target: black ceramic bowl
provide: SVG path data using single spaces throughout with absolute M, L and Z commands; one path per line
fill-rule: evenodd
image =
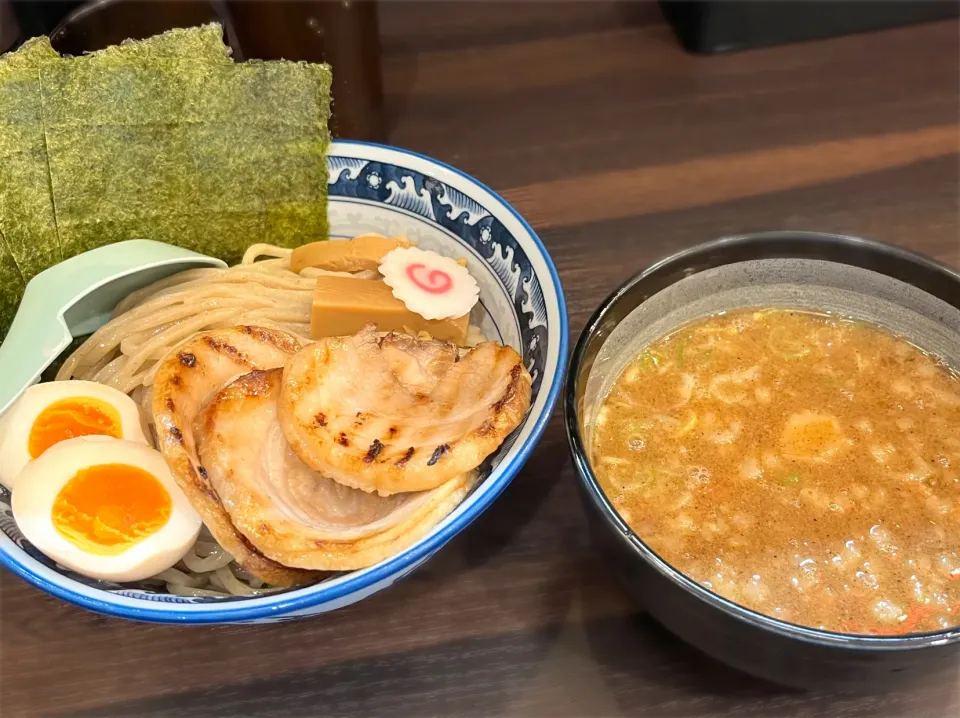
M 712 291 L 717 297 L 753 283 L 757 275 L 765 275 L 767 284 L 806 282 L 806 290 L 791 296 L 799 302 L 877 321 L 911 338 L 914 325 L 925 325 L 927 333 L 914 341 L 954 363 L 960 353 L 960 274 L 930 259 L 898 248 L 857 238 L 806 232 L 774 232 L 721 239 L 683 251 L 656 263 L 625 283 L 605 300 L 584 328 L 570 362 L 565 395 L 565 418 L 568 438 L 593 539 L 639 605 L 677 636 L 727 664 L 773 682 L 803 688 L 872 689 L 888 687 L 896 682 L 940 675 L 946 670 L 954 681 L 960 652 L 960 629 L 899 637 L 850 635 L 807 628 L 768 617 L 721 598 L 672 568 L 627 527 L 600 489 L 588 459 L 589 415 L 602 396 L 603 373 L 617 375 L 628 357 L 617 366 L 616 353 L 636 335 L 660 323 L 659 336 L 678 324 L 669 322 L 689 306 L 700 305 L 683 319 L 704 315 Z M 750 295 L 743 301 L 719 308 L 750 305 Z M 766 297 L 763 303 L 784 304 L 782 299 Z

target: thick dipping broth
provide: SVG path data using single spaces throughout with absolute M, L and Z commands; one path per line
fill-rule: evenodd
M 653 343 L 623 370 L 597 412 L 593 433 L 592 465 L 604 491 L 634 532 L 668 563 L 717 594 L 759 612 L 797 624 L 847 633 L 900 634 L 940 630 L 960 624 L 960 377 L 906 341 L 867 324 L 806 312 L 782 310 L 740 310 L 697 321 Z

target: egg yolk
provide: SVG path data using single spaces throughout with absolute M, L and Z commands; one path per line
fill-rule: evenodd
M 138 467 L 125 464 L 102 464 L 82 469 L 64 485 L 54 500 L 52 511 L 53 524 L 60 534 L 86 552 L 103 555 L 120 554 L 165 526 L 172 512 L 172 503 L 168 492 L 152 474 Z
M 103 401 L 89 397 L 71 397 L 54 402 L 42 410 L 32 425 L 28 440 L 28 450 L 31 458 L 36 458 L 56 443 L 72 438 L 91 435 L 104 435 L 122 439 L 122 422 L 118 411 L 111 405 Z

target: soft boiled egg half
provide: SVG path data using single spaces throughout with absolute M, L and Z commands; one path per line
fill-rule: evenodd
M 12 492 L 12 511 L 20 531 L 42 553 L 61 564 L 89 577 L 118 582 L 139 581 L 153 576 L 177 563 L 195 542 L 201 527 L 201 520 L 177 485 L 162 455 L 143 443 L 113 439 L 101 435 L 69 439 L 52 446 L 20 472 Z
M 12 489 L 22 469 L 31 461 L 59 442 L 80 436 L 99 435 L 146 444 L 139 408 L 130 397 L 116 389 L 93 382 L 73 380 L 38 384 L 28 388 L 0 420 L 0 483 Z

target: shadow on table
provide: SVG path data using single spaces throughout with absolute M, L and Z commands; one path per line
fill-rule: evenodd
M 636 613 L 584 622 L 585 642 L 593 660 L 602 667 L 600 671 L 611 695 L 615 697 L 623 715 L 633 715 L 641 704 L 649 711 L 659 704 L 663 715 L 690 715 L 695 713 L 694 703 L 708 699 L 711 710 L 721 713 L 745 702 L 769 704 L 771 708 L 784 697 L 803 695 L 798 691 L 778 686 L 752 677 L 718 662 L 676 638 L 646 613 L 638 609 Z M 601 601 L 609 592 L 621 590 L 615 578 L 607 573 L 607 581 L 587 580 L 581 585 L 581 602 L 585 605 Z
M 484 564 L 514 542 L 518 535 L 534 518 L 547 501 L 565 472 L 569 473 L 569 456 L 565 438 L 559 429 L 560 417 L 555 413 L 548 430 L 529 461 L 503 493 L 483 516 L 479 518 L 461 545 L 468 564 L 471 568 Z M 556 545 L 555 549 L 560 550 L 562 546 Z
M 396 716 L 481 718 L 512 715 L 511 709 L 524 699 L 526 689 L 554 644 L 560 625 L 528 633 L 515 633 L 460 639 L 419 649 L 365 657 L 260 680 L 224 684 L 98 707 L 88 711 L 58 713 L 54 718 L 98 718 L 140 716 L 155 718 L 208 718 L 248 716 L 263 718 L 316 715 L 356 718 L 371 716 Z M 569 592 L 567 585 L 556 590 Z
M 911 715 L 947 715 L 960 687 L 956 679 L 950 691 L 950 678 L 944 674 L 923 679 L 906 689 L 902 686 L 885 691 L 850 693 L 807 691 L 776 685 L 729 667 L 681 641 L 647 614 L 639 611 L 629 616 L 609 618 L 585 623 L 586 644 L 593 660 L 604 667 L 600 671 L 610 695 L 615 697 L 622 715 L 655 715 L 659 718 L 695 715 L 737 715 L 776 716 L 780 718 L 802 718 L 838 715 L 878 718 Z M 591 594 L 606 591 L 593 582 L 581 586 L 583 603 L 591 601 Z M 932 713 L 936 705 L 943 705 L 943 713 Z
M 477 569 L 504 558 L 503 554 L 514 549 L 524 553 L 524 560 L 528 559 L 526 546 L 533 544 L 546 547 L 552 553 L 544 560 L 552 560 L 563 553 L 576 551 L 566 526 L 552 526 L 549 521 L 533 525 L 538 512 L 550 509 L 547 504 L 559 500 L 555 493 L 562 478 L 571 482 L 566 488 L 572 491 L 572 478 L 563 474 L 571 472 L 565 440 L 559 431 L 549 430 L 529 462 L 487 510 L 420 569 L 413 573 L 406 581 L 430 581 L 432 592 L 445 582 L 460 580 L 466 570 Z M 539 534 L 550 532 L 550 536 L 538 535 L 522 541 L 519 535 L 525 531 L 532 531 Z M 565 593 L 574 594 L 576 586 L 566 588 Z M 551 428 L 559 419 L 554 417 Z

